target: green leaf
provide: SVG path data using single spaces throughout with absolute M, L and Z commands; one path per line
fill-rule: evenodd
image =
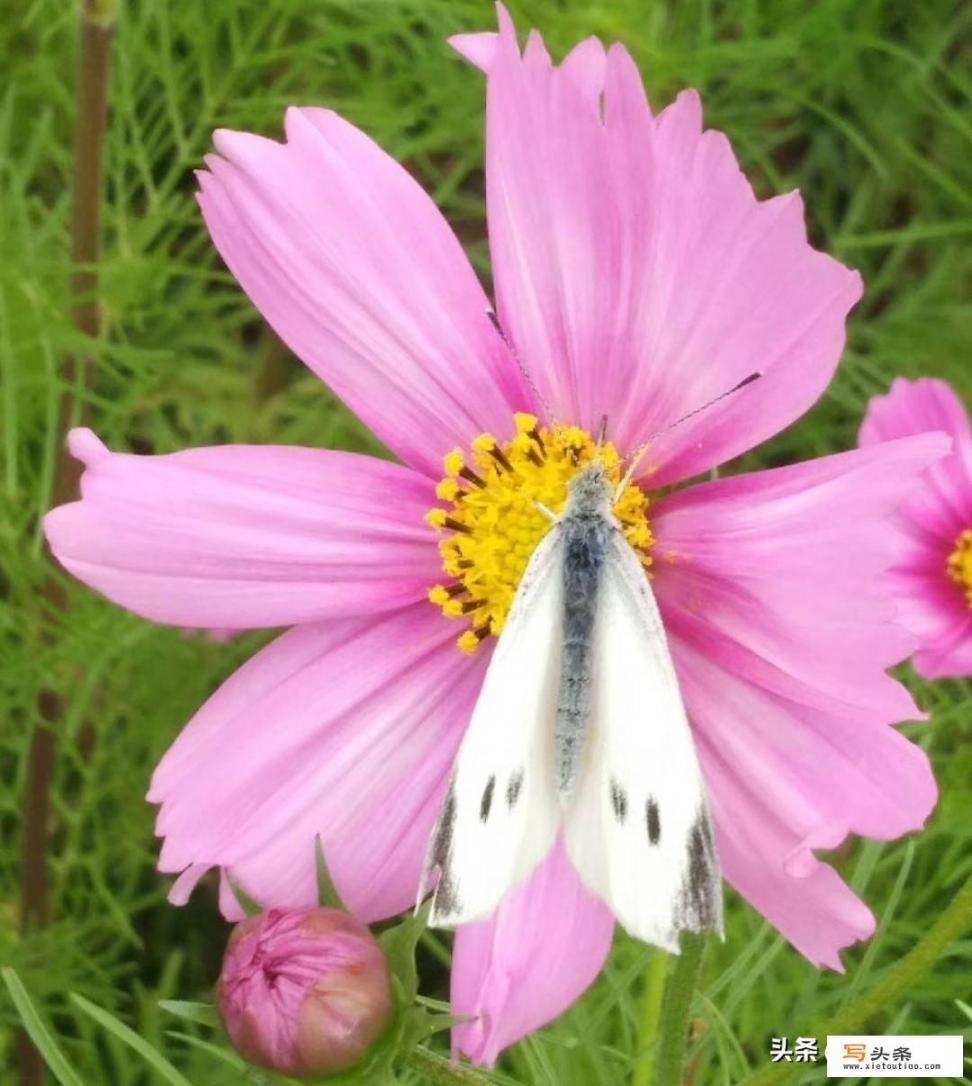
M 320 836 L 315 837 L 315 859 L 319 905 L 340 910 L 345 912 L 349 911 L 337 891 L 329 872 L 326 861 Z
M 236 1070 L 247 1071 L 250 1067 L 235 1051 L 228 1047 L 219 1045 L 180 1031 L 172 1030 L 167 1030 L 165 1035 L 184 1042 L 209 1054 L 214 1058 L 230 1066 Z
M 418 1046 L 411 1052 L 409 1062 L 410 1067 L 422 1074 L 423 1080 L 431 1086 L 488 1086 L 493 1080 L 480 1072 L 462 1065 L 454 1065 L 447 1057 L 422 1046 Z
M 382 933 L 379 939 L 392 973 L 402 986 L 404 1002 L 409 1006 L 414 1002 L 418 989 L 418 980 L 415 962 L 415 951 L 422 934 L 426 928 L 431 906 L 431 898 L 423 903 L 414 913 L 408 915 L 398 924 Z
M 407 1015 L 406 1036 L 415 1044 L 437 1033 L 452 1029 L 455 1026 L 475 1020 L 469 1016 L 459 1016 L 447 1013 L 431 1014 L 419 1007 L 413 1007 Z
M 52 1034 L 31 999 L 15 970 L 9 967 L 3 967 L 0 972 L 13 1002 L 19 1014 L 24 1028 L 34 1045 L 45 1061 L 51 1072 L 62 1086 L 84 1086 L 82 1079 L 72 1070 L 65 1057 L 58 1047 Z
M 247 917 L 259 916 L 264 911 L 262 905 L 254 899 L 250 897 L 247 893 L 232 877 L 227 874 L 226 879 L 227 883 L 237 902 Z
M 160 1000 L 159 1007 L 163 1010 L 181 1019 L 212 1027 L 219 1027 L 221 1024 L 218 1012 L 212 1004 L 177 1000 Z
M 420 994 L 416 996 L 415 1002 L 423 1007 L 442 1013 L 450 1013 L 450 1004 L 444 1001 L 424 996 Z
M 112 1014 L 76 993 L 71 993 L 71 999 L 82 1011 L 142 1057 L 148 1065 L 154 1069 L 163 1080 L 174 1086 L 193 1086 L 161 1053 L 129 1027 Z

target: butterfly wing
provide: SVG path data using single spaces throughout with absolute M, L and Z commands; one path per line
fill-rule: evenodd
M 452 779 L 431 839 L 420 898 L 438 869 L 430 923 L 449 927 L 488 917 L 511 888 L 523 880 L 550 851 L 559 826 L 560 813 L 555 790 L 553 737 L 561 654 L 562 546 L 559 529 L 555 524 L 535 551 L 524 574 L 493 655 L 455 765 Z
M 722 930 L 721 881 L 703 781 L 662 623 L 650 584 L 635 553 L 618 531 L 612 540 L 603 568 L 593 646 L 591 721 L 577 785 L 565 816 L 568 855 L 587 886 L 606 901 L 629 934 L 677 952 L 679 931 Z

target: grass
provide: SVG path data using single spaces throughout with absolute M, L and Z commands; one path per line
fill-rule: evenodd
M 68 265 L 76 12 L 59 0 L 32 0 L 0 24 L 0 238 L 0 766 L 0 959 L 23 982 L 0 990 L 0 1067 L 13 1066 L 15 1028 L 28 1019 L 60 1054 L 61 1081 L 124 1086 L 186 1080 L 198 1086 L 240 1082 L 242 1073 L 207 1046 L 211 1034 L 160 1009 L 159 1000 L 207 998 L 227 932 L 208 888 L 181 911 L 166 905 L 144 793 L 152 766 L 193 710 L 264 638 L 252 634 L 222 645 L 142 622 L 65 579 L 71 621 L 61 625 L 42 590 L 48 573 L 37 524 L 49 503 L 57 454 L 61 358 L 90 350 L 97 359 L 97 383 L 80 394 L 109 446 L 154 452 L 234 440 L 373 449 L 373 443 L 324 388 L 278 345 L 214 255 L 193 201 L 193 175 L 217 126 L 277 133 L 287 103 L 328 104 L 365 128 L 428 186 L 486 276 L 482 191 L 482 84 L 443 44 L 448 33 L 492 24 L 490 4 L 472 0 L 226 0 L 215 5 L 124 1 L 113 53 L 101 278 L 102 334 L 92 343 L 70 321 Z M 727 131 L 759 193 L 803 190 L 815 243 L 862 270 L 868 291 L 851 320 L 846 360 L 828 394 L 806 418 L 744 461 L 755 468 L 852 446 L 864 404 L 898 374 L 943 376 L 972 401 L 970 280 L 972 220 L 972 9 L 940 0 L 912 6 L 873 0 L 690 2 L 527 0 L 512 5 L 520 26 L 539 25 L 557 54 L 589 33 L 629 44 L 656 104 L 691 84 L 704 95 L 707 123 Z M 972 686 L 961 682 L 923 684 L 904 671 L 931 723 L 910 729 L 934 761 L 943 798 L 925 833 L 893 844 L 858 842 L 834 860 L 881 919 L 875 939 L 846 953 L 847 975 L 816 972 L 738 899 L 729 900 L 726 942 L 709 946 L 694 1007 L 690 1065 L 694 1086 L 735 1085 L 767 1061 L 771 1036 L 804 1036 L 867 993 L 924 934 L 972 870 Z M 561 1020 L 513 1048 L 492 1077 L 501 1083 L 600 1086 L 628 1081 L 637 1062 L 650 950 L 620 936 L 601 979 Z M 25 936 L 18 932 L 20 814 L 28 744 L 42 688 L 60 693 L 50 852 L 51 924 Z M 879 1011 L 874 1029 L 901 1033 L 970 1031 L 971 931 L 965 931 L 933 966 Z M 444 974 L 428 948 L 422 961 L 427 995 L 444 995 Z M 131 1028 L 157 1058 L 147 1058 L 105 1020 Z M 823 1081 L 819 1065 L 798 1071 L 797 1084 Z

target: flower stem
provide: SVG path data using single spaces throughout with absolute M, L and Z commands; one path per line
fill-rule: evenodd
M 692 1003 L 700 977 L 706 936 L 686 933 L 682 936 L 680 955 L 674 959 L 668 975 L 661 1006 L 661 1020 L 654 1062 L 655 1067 L 654 1086 L 680 1086 Z
M 293 359 L 287 348 L 272 330 L 266 328 L 262 353 L 254 378 L 254 398 L 258 406 L 263 404 L 285 388 L 293 368 Z
M 492 1086 L 493 1080 L 486 1076 L 465 1066 L 454 1064 L 447 1058 L 425 1047 L 416 1046 L 409 1055 L 408 1059 L 413 1069 L 421 1073 L 432 1086 Z
M 811 1032 L 821 1041 L 828 1035 L 854 1034 L 883 1012 L 930 970 L 945 951 L 972 923 L 972 877 L 970 877 L 918 944 L 884 974 L 880 981 L 852 1005 L 841 1010 L 831 1019 Z M 778 1063 L 765 1066 L 744 1080 L 741 1086 L 775 1086 L 788 1081 L 804 1069 L 801 1065 Z
M 631 1080 L 631 1086 L 651 1086 L 655 1063 L 656 1049 L 666 977 L 669 965 L 669 955 L 658 949 L 652 951 L 645 974 L 641 1024 L 638 1042 L 638 1052 Z
M 103 181 L 103 156 L 107 119 L 107 97 L 114 0 L 83 0 L 79 23 L 71 233 L 70 237 L 72 321 L 85 336 L 95 337 L 101 328 L 96 297 Z M 47 864 L 51 791 L 55 754 L 55 727 L 63 717 L 63 701 L 55 690 L 43 689 L 38 697 L 38 716 L 27 754 L 23 811 L 20 928 L 25 933 L 47 924 L 50 915 Z M 65 448 L 66 434 L 80 413 L 76 392 L 91 385 L 94 360 L 89 356 L 80 360 L 73 355 L 65 358 L 63 366 L 64 389 L 60 402 L 57 438 L 58 449 L 52 498 L 57 505 L 75 496 L 80 469 Z M 38 1086 L 44 1082 L 44 1063 L 25 1034 L 19 1034 L 17 1043 L 20 1086 Z M 66 601 L 58 580 L 49 577 L 43 593 L 55 613 L 64 612 Z

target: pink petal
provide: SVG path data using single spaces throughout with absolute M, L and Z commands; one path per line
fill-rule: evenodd
M 867 446 L 901 437 L 935 431 L 947 432 L 954 440 L 952 453 L 929 467 L 922 487 L 903 504 L 902 512 L 911 533 L 919 538 L 942 539 L 951 550 L 959 531 L 972 526 L 972 432 L 965 409 L 952 389 L 943 381 L 932 379 L 910 381 L 899 377 L 892 385 L 889 393 L 871 400 L 860 431 L 859 445 Z
M 217 131 L 208 172 L 201 172 L 199 201 L 213 239 L 231 271 L 285 343 L 314 370 L 377 435 L 411 467 L 438 476 L 443 453 L 484 431 L 507 432 L 512 410 L 528 406 L 519 371 L 488 317 L 489 303 L 456 238 L 430 199 L 408 173 L 366 136 L 329 110 L 292 108 L 287 111 L 285 144 L 241 132 Z
M 916 671 L 926 679 L 949 678 L 964 678 L 972 675 L 972 618 L 968 614 L 930 644 L 916 651 L 913 660 Z
M 713 805 L 725 877 L 811 961 L 840 969 L 838 949 L 871 933 L 871 915 L 832 870 L 817 861 L 812 850 L 835 847 L 849 832 L 887 840 L 920 827 L 935 803 L 936 789 L 925 754 L 888 725 L 920 716 L 907 690 L 884 672 L 912 649 L 911 637 L 893 620 L 894 607 L 881 586 L 881 573 L 895 554 L 894 535 L 886 529 L 896 504 L 919 483 L 921 471 L 948 449 L 944 435 L 928 434 L 789 467 L 700 484 L 659 502 L 652 522 L 657 537 L 655 585 Z
M 222 446 L 156 456 L 111 453 L 89 430 L 73 430 L 70 439 L 72 453 L 85 463 L 81 500 L 55 509 L 45 519 L 45 531 L 54 553 L 67 570 L 117 603 L 153 620 L 183 626 L 226 628 L 267 627 L 389 610 L 420 598 L 441 573 L 434 535 L 422 518 L 436 499 L 428 480 L 404 467 L 356 454 L 292 447 Z
M 461 33 L 448 38 L 449 44 L 464 58 L 484 72 L 488 72 L 496 54 L 497 34 L 493 32 Z
M 161 805 L 156 832 L 164 838 L 159 869 L 186 873 L 173 888 L 180 902 L 207 867 L 221 866 L 254 898 L 266 906 L 301 906 L 316 903 L 314 840 L 320 835 L 334 882 L 348 906 L 367 922 L 388 916 L 414 904 L 427 841 L 459 743 L 481 683 L 486 654 L 471 658 L 457 652 L 453 625 L 424 602 L 384 617 L 299 627 L 283 635 L 251 659 L 209 699 L 163 758 L 154 775 L 148 799 Z
M 920 645 L 913 662 L 917 671 L 926 678 L 957 677 L 972 675 L 972 615 L 962 590 L 946 576 L 946 563 L 962 530 L 972 527 L 972 430 L 964 406 L 949 385 L 937 379 L 907 380 L 899 377 L 892 385 L 889 393 L 871 400 L 860 433 L 859 444 L 867 447 L 899 437 L 936 430 L 947 432 L 954 440 L 952 453 L 928 467 L 921 487 L 901 505 L 896 523 L 901 533 L 899 552 L 886 580 L 897 601 L 901 620 L 918 639 Z
M 869 445 L 899 437 L 935 431 L 945 432 L 960 442 L 972 442 L 972 429 L 966 409 L 952 387 L 944 381 L 932 378 L 913 380 L 899 377 L 893 381 L 889 392 L 870 401 L 860 432 L 860 445 Z M 948 462 L 939 460 L 939 468 L 944 467 Z
M 560 1015 L 595 980 L 610 948 L 614 921 L 607 907 L 585 890 L 567 859 L 562 844 L 558 842 L 550 856 L 526 883 L 511 893 L 490 921 L 461 927 L 456 934 L 452 966 L 452 1013 L 475 1017 L 477 1021 L 454 1028 L 453 1047 L 478 1064 L 494 1064 L 501 1050 Z
M 723 133 L 702 131 L 699 98 L 689 91 L 655 118 L 651 115 L 634 62 L 620 46 L 612 46 L 606 61 L 586 42 L 560 67 L 552 66 L 541 45 L 528 46 L 521 58 L 511 20 L 501 7 L 499 35 L 489 57 L 484 42 L 472 50 L 477 63 L 488 63 L 487 116 L 487 195 L 491 248 L 500 318 L 554 416 L 593 429 L 606 413 L 611 438 L 626 452 L 656 434 L 648 466 L 658 486 L 685 478 L 749 449 L 792 422 L 814 402 L 831 378 L 844 345 L 844 318 L 862 291 L 859 276 L 807 244 L 801 199 L 795 194 L 757 202 Z M 762 380 L 666 433 L 659 432 L 758 370 Z

